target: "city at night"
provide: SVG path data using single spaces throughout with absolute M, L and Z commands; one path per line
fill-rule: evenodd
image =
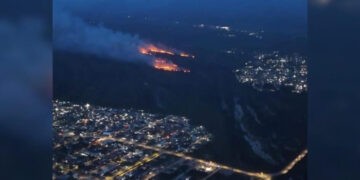
M 53 5 L 54 80 L 53 121 L 53 179 L 150 179 L 154 180 L 221 179 L 306 179 L 307 131 L 307 39 L 306 2 L 297 0 L 289 2 L 268 1 L 232 1 L 221 3 L 214 1 L 173 1 L 169 2 L 136 0 L 130 1 L 68 1 L 54 0 Z

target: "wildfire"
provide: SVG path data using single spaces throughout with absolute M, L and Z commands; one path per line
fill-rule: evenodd
M 138 49 L 141 54 L 151 55 L 158 54 L 163 54 L 172 55 L 172 56 L 176 55 L 187 58 L 193 58 L 194 60 L 195 56 L 193 55 L 191 55 L 183 52 L 179 53 L 177 53 L 173 51 L 157 47 L 153 45 L 146 45 L 148 46 L 143 46 Z
M 154 64 L 154 68 L 167 71 L 182 71 L 189 74 L 190 70 L 186 69 L 181 69 L 183 68 L 177 67 L 179 66 L 171 62 L 167 61 L 163 59 L 155 59 Z
M 169 50 L 159 48 L 153 45 L 147 45 L 149 46 L 141 47 L 139 48 L 139 52 L 143 54 L 149 55 L 159 53 L 157 54 L 162 54 L 175 55 L 175 53 Z
M 183 68 L 180 67 L 176 64 L 170 61 L 168 61 L 164 59 L 157 58 L 157 55 L 162 54 L 164 54 L 174 56 L 174 55 L 186 58 L 195 58 L 195 56 L 182 52 L 177 52 L 165 49 L 160 48 L 153 45 L 145 45 L 147 46 L 142 46 L 138 48 L 139 53 L 152 56 L 155 57 L 154 64 L 153 62 L 153 67 L 157 69 L 166 71 L 181 72 L 188 73 L 191 71 L 190 70 Z
M 195 57 L 196 56 L 192 55 L 181 52 L 180 55 L 182 57 L 190 58 L 190 57 L 194 59 Z

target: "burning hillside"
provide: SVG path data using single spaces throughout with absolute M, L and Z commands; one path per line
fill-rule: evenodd
M 153 45 L 147 45 L 149 46 L 144 46 L 139 48 L 139 52 L 143 54 L 150 55 L 158 54 L 162 54 L 175 55 L 175 53 L 169 50 L 159 48 Z
M 163 59 L 155 59 L 154 64 L 153 63 L 154 68 L 167 71 L 177 71 L 177 72 L 181 71 L 185 73 L 189 73 L 190 71 L 190 70 L 182 68 L 181 68 L 177 65 L 169 61 L 167 61 Z
M 147 46 L 142 46 L 138 49 L 141 54 L 152 55 L 162 54 L 174 56 L 178 56 L 188 58 L 193 58 L 194 60 L 195 56 L 194 55 L 188 54 L 184 52 L 178 52 L 171 50 L 163 48 L 160 48 L 153 45 L 145 45 Z
M 193 55 L 187 54 L 182 52 L 181 54 L 180 52 L 180 56 L 183 57 L 190 58 L 190 57 L 194 59 L 196 57 Z
M 163 48 L 160 48 L 153 45 L 145 45 L 147 46 L 142 46 L 138 48 L 139 53 L 155 57 L 162 54 L 162 55 L 177 56 L 185 58 L 195 58 L 195 56 L 182 52 L 178 52 Z M 171 71 L 188 73 L 191 71 L 190 70 L 182 68 L 181 68 L 176 64 L 163 58 L 162 59 L 158 58 L 155 58 L 153 65 L 153 67 L 160 70 Z

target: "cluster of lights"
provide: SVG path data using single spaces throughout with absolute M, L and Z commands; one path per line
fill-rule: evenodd
M 204 28 L 221 31 L 226 31 L 224 32 L 230 33 L 225 35 L 230 38 L 236 37 L 236 34 L 239 33 L 243 34 L 244 35 L 258 39 L 263 39 L 263 36 L 264 30 L 258 31 L 254 31 L 242 30 L 230 27 L 230 26 L 211 25 L 210 25 L 200 24 L 197 25 L 193 25 L 193 27 L 198 28 Z
M 101 107 L 88 104 L 80 105 L 69 102 L 56 100 L 53 102 L 54 110 L 53 114 L 54 142 L 54 152 L 53 161 L 54 179 L 60 179 L 64 177 L 68 179 L 116 179 L 135 174 L 139 177 L 145 177 L 147 170 L 152 169 L 160 171 L 163 165 L 151 165 L 150 163 L 154 161 L 163 154 L 174 155 L 181 158 L 184 156 L 183 152 L 191 153 L 202 145 L 210 141 L 211 136 L 202 126 L 194 127 L 189 124 L 189 120 L 185 117 L 171 115 L 165 116 L 148 113 L 141 110 L 125 109 L 118 109 Z M 141 167 L 146 170 L 140 172 L 134 172 Z M 172 158 L 164 160 L 170 162 Z
M 292 88 L 292 92 L 297 93 L 301 93 L 307 91 L 307 67 L 305 58 L 298 55 L 286 56 L 281 56 L 278 51 L 274 51 L 274 52 L 266 54 L 257 54 L 253 60 L 246 62 L 244 67 L 240 69 L 236 69 L 235 72 L 237 79 L 242 83 L 249 83 L 256 89 L 260 91 L 267 90 L 274 91 L 279 90 L 281 86 L 286 86 Z

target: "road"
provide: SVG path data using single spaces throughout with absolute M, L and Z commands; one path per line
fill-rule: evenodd
M 119 176 L 119 177 L 123 176 L 128 173 L 136 169 L 144 164 L 149 162 L 160 156 L 160 154 L 158 153 L 153 153 L 151 156 L 147 157 L 145 157 L 141 160 L 137 161 L 134 165 L 127 167 L 124 169 L 118 170 L 120 171 L 115 172 L 113 176 L 109 176 L 104 179 L 108 180 L 112 180 L 116 177 Z
M 306 149 L 302 151 L 299 155 L 284 168 L 278 172 L 271 173 L 257 172 L 253 172 L 240 169 L 217 163 L 214 162 L 201 159 L 192 157 L 181 153 L 170 151 L 155 147 L 150 146 L 140 143 L 138 143 L 118 138 L 110 137 L 105 137 L 98 139 L 98 141 L 111 140 L 130 145 L 133 145 L 141 148 L 155 151 L 161 154 L 166 154 L 179 157 L 179 158 L 183 158 L 183 159 L 196 162 L 203 165 L 217 169 L 222 169 L 231 171 L 235 173 L 241 174 L 265 180 L 271 180 L 272 178 L 273 177 L 282 175 L 286 174 L 300 161 L 305 157 L 308 152 L 308 150 Z

